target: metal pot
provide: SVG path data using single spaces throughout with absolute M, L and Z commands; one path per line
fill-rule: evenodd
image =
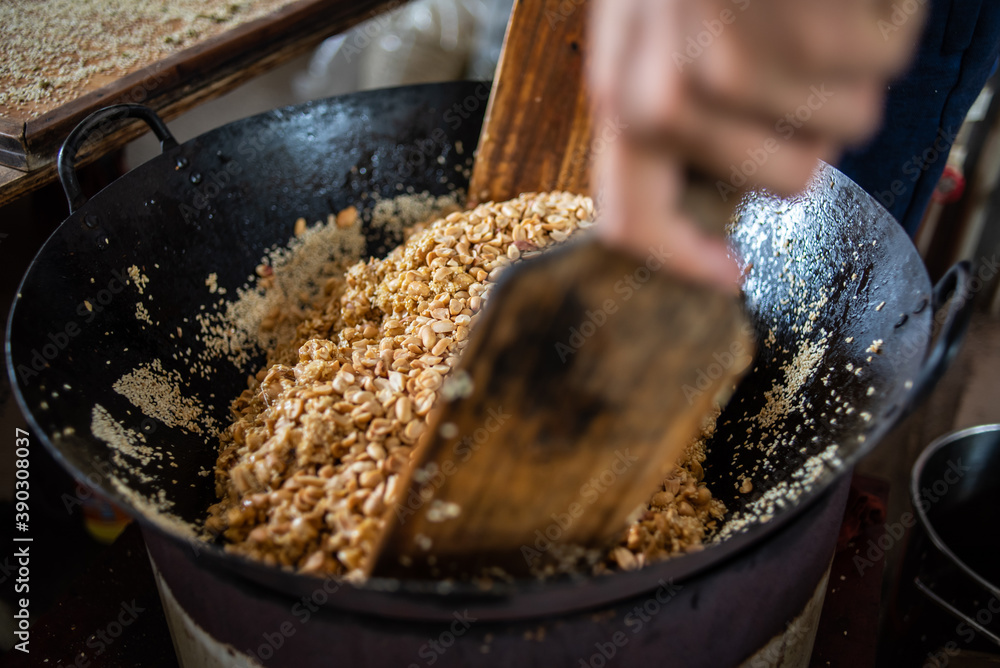
M 1000 425 L 985 425 L 948 434 L 934 441 L 921 455 L 914 466 L 911 478 L 911 498 L 922 533 L 913 540 L 920 564 L 913 582 L 921 593 L 968 628 L 1000 647 L 1000 534 L 997 530 L 996 514 L 1000 508 Z
M 887 623 L 879 650 L 881 662 L 887 665 L 977 665 L 994 664 L 1000 655 L 1000 580 L 997 568 L 998 541 L 995 517 L 1000 495 L 1000 425 L 983 425 L 943 435 L 926 447 L 913 467 L 909 489 L 914 513 L 906 513 L 890 526 L 896 529 L 885 540 L 902 538 L 902 529 L 912 527 L 906 537 L 906 551 L 888 603 Z

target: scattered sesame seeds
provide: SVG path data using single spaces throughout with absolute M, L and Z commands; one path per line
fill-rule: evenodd
M 133 284 L 136 288 L 139 294 L 142 295 L 149 282 L 149 277 L 142 273 L 136 265 L 132 265 L 127 268 L 127 272 Z
M 218 430 L 214 420 L 197 399 L 183 396 L 180 388 L 184 386 L 183 376 L 177 370 L 165 371 L 159 359 L 152 362 L 140 365 L 131 372 L 124 375 L 112 385 L 115 392 L 125 397 L 146 416 L 160 421 L 169 427 L 178 427 L 184 431 L 201 434 L 208 430 L 211 434 Z
M 150 325 L 154 324 L 149 313 L 144 305 L 140 301 L 136 305 L 135 317 L 138 321 L 144 322 Z
M 218 285 L 218 277 L 216 272 L 211 272 L 205 280 L 205 285 L 209 288 L 209 292 L 213 294 L 218 293 L 225 293 L 225 288 L 220 289 Z
M 766 404 L 764 408 L 754 419 L 762 430 L 767 430 L 774 426 L 778 421 L 782 420 L 805 400 L 801 389 L 815 371 L 816 367 L 822 360 L 827 348 L 827 335 L 824 333 L 817 341 L 802 341 L 795 356 L 781 367 L 782 376 L 780 380 L 776 380 L 771 389 L 765 392 Z
M 116 421 L 104 407 L 98 404 L 93 407 L 91 414 L 91 431 L 94 436 L 108 445 L 111 449 L 111 458 L 119 466 L 128 471 L 142 482 L 150 482 L 154 479 L 143 471 L 143 467 L 148 467 L 154 457 L 162 458 L 162 455 L 146 444 L 145 435 L 128 428 Z
M 740 511 L 734 513 L 711 541 L 718 543 L 757 524 L 769 522 L 777 512 L 793 504 L 798 497 L 810 491 L 826 470 L 840 465 L 836 444 L 830 444 L 823 451 L 809 458 L 798 468 L 792 471 L 788 479 L 779 482 L 769 488 L 758 498 L 750 502 Z

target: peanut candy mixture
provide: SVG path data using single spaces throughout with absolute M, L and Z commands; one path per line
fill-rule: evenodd
M 701 550 L 705 541 L 713 534 L 726 512 L 725 504 L 714 497 L 703 481 L 704 473 L 702 464 L 706 457 L 705 444 L 715 431 L 716 418 L 721 410 L 707 419 L 697 440 L 688 446 L 680 461 L 658 491 L 654 493 L 642 514 L 628 529 L 621 543 L 611 550 L 605 563 L 598 566 L 598 573 L 610 565 L 626 570 L 634 570 L 672 555 Z
M 224 535 L 228 550 L 301 572 L 359 579 L 383 525 L 383 514 L 398 490 L 399 480 L 420 440 L 446 375 L 454 366 L 498 275 L 510 264 L 540 252 L 593 224 L 593 202 L 587 197 L 558 193 L 526 194 L 506 203 L 491 203 L 423 225 L 387 257 L 354 264 L 342 280 L 330 280 L 326 286 L 327 302 L 306 315 L 292 342 L 278 344 L 264 367 L 231 406 L 236 420 L 223 433 L 214 479 L 220 502 L 211 507 L 206 529 Z M 629 568 L 698 546 L 725 509 L 698 480 L 705 449 L 697 442 L 642 516 L 599 568 Z M 298 351 L 297 361 L 288 357 L 289 344 Z

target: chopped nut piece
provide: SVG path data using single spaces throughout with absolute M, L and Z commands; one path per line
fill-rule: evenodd
M 339 212 L 336 216 L 336 225 L 341 228 L 345 228 L 353 226 L 356 222 L 358 217 L 358 210 L 353 205 Z

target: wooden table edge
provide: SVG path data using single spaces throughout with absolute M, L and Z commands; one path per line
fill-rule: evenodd
M 19 129 L 37 168 L 27 171 L 0 164 L 0 206 L 56 179 L 55 158 L 58 147 L 76 124 L 94 110 L 120 102 L 141 102 L 155 110 L 167 121 L 201 103 L 219 97 L 246 81 L 307 51 L 328 36 L 341 32 L 379 12 L 400 4 L 400 0 L 350 0 L 334 4 L 320 0 L 301 0 L 271 15 L 249 22 L 169 57 L 77 99 L 44 116 L 26 122 Z M 76 165 L 85 165 L 133 140 L 148 130 L 144 124 L 132 121 L 82 151 Z M 18 130 L 14 121 L 3 117 L 0 121 L 0 139 L 11 141 Z M 191 74 L 183 71 L 193 59 L 203 59 L 207 70 Z M 166 77 L 165 85 L 148 92 L 144 87 L 151 77 Z M 146 94 L 140 100 L 128 95 L 140 86 Z M 236 42 L 242 49 L 228 56 L 225 51 Z

